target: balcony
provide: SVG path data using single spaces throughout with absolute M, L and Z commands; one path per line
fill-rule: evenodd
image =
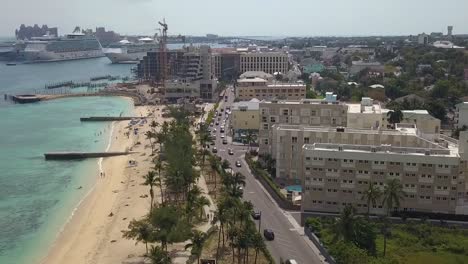
M 418 172 L 418 166 L 409 166 L 405 165 L 404 167 L 404 171 L 411 172 Z
M 341 165 L 341 167 L 346 168 L 353 168 L 355 167 L 355 163 L 353 162 L 343 162 L 342 160 Z
M 328 177 L 340 177 L 340 176 L 339 172 L 329 172 L 327 171 L 325 175 Z
M 425 177 L 426 178 L 419 177 L 418 180 L 419 183 L 432 183 L 434 182 L 434 178 L 433 177 L 429 178 Z
M 441 195 L 448 196 L 450 194 L 450 190 L 434 190 L 434 194 L 437 195 Z
M 362 173 L 356 173 L 356 178 L 359 179 L 366 180 L 370 180 L 371 176 L 370 173 L 366 174 Z
M 450 174 L 451 172 L 450 166 L 449 168 L 444 168 L 446 167 L 441 168 L 437 166 L 435 170 L 437 172 L 435 173 L 444 174 Z
M 351 189 L 355 187 L 355 184 L 353 183 L 340 183 L 340 187 L 342 188 L 346 188 L 350 189 L 351 187 Z
M 417 193 L 417 188 L 403 188 L 403 191 L 406 193 Z

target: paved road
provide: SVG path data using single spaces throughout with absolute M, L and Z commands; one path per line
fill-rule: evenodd
M 284 260 L 291 258 L 295 259 L 299 264 L 307 264 L 326 263 L 316 247 L 304 235 L 303 230 L 297 223 L 291 213 L 285 211 L 278 207 L 278 206 L 263 187 L 253 176 L 248 168 L 248 166 L 243 158 L 248 147 L 240 145 L 232 145 L 229 136 L 227 145 L 223 144 L 219 127 L 217 126 L 215 146 L 217 147 L 218 151 L 217 155 L 224 159 L 228 160 L 232 165 L 234 172 L 240 172 L 246 176 L 246 185 L 244 189 L 244 199 L 252 202 L 256 211 L 261 211 L 262 216 L 261 223 L 261 234 L 264 228 L 272 229 L 275 233 L 275 240 L 266 242 L 268 249 L 278 264 L 281 257 Z M 234 96 L 232 91 L 228 88 L 228 102 L 221 101 L 219 108 L 223 108 L 232 104 Z M 241 161 L 241 167 L 239 168 L 234 165 L 236 161 Z M 228 148 L 233 149 L 234 155 L 228 155 Z M 220 124 L 225 120 L 225 114 L 223 113 Z M 226 122 L 226 131 L 228 131 L 229 123 L 229 119 Z

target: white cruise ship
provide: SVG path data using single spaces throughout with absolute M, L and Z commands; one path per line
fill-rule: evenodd
M 140 38 L 137 43 L 133 43 L 125 39 L 116 44 L 112 45 L 108 48 L 104 49 L 104 54 L 110 59 L 112 63 L 137 63 L 150 51 L 157 51 L 159 46 L 152 38 Z
M 40 37 L 36 37 L 31 40 L 26 42 L 26 46 L 23 53 L 26 61 L 33 62 L 39 62 L 58 61 L 82 59 L 101 57 L 105 56 L 100 43 L 95 36 L 79 33 L 73 33 L 63 36 L 65 37 L 58 37 L 47 35 Z

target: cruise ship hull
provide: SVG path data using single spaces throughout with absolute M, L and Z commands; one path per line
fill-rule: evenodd
M 104 55 L 101 50 L 91 50 L 89 51 L 85 51 L 65 52 L 57 53 L 59 52 L 39 51 L 24 51 L 24 56 L 27 62 L 43 62 L 62 61 L 73 60 L 93 58 L 103 57 Z
M 118 64 L 131 63 L 131 64 L 138 63 L 143 57 L 147 55 L 147 52 L 124 53 L 119 52 L 105 52 L 105 56 L 107 56 L 112 63 Z

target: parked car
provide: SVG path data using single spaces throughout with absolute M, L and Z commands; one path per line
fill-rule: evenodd
M 236 161 L 235 163 L 236 167 L 241 167 L 241 165 L 240 161 Z
M 232 149 L 228 149 L 228 153 L 229 155 L 233 155 L 234 153 Z
M 263 233 L 266 240 L 270 241 L 274 240 L 275 236 L 273 230 L 269 229 L 264 229 L 264 232 Z
M 213 147 L 212 150 L 213 153 L 217 153 L 218 151 L 216 147 Z
M 226 135 L 222 134 L 219 136 L 223 139 L 226 137 L 224 136 Z
M 227 140 L 225 139 L 223 139 L 222 144 L 226 145 L 227 144 L 228 144 Z
M 218 126 L 219 124 L 219 122 L 216 122 L 215 125 Z
M 252 212 L 252 218 L 255 220 L 260 220 L 261 216 L 261 213 L 259 212 Z
M 224 133 L 225 131 L 224 127 L 223 129 L 222 127 L 220 130 L 221 133 Z

